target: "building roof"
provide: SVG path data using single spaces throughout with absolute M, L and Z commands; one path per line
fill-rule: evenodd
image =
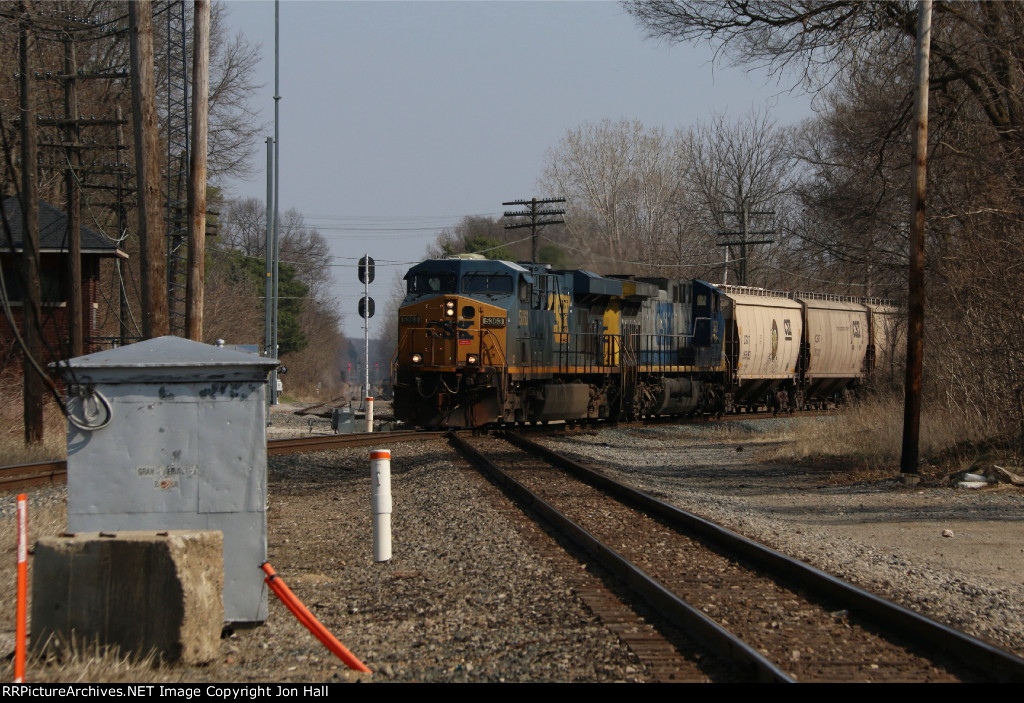
M 66 214 L 46 202 L 39 202 L 40 253 L 65 253 L 69 247 L 66 239 L 68 218 Z M 101 256 L 128 258 L 126 253 L 118 247 L 116 243 L 107 237 L 83 225 L 80 228 L 82 253 Z M 23 224 L 20 201 L 14 196 L 10 196 L 3 200 L 3 213 L 9 223 L 14 242 L 14 251 L 21 251 L 23 238 Z M 0 223 L 0 252 L 10 252 L 11 248 L 6 231 Z

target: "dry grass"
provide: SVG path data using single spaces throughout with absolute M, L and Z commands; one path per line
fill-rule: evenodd
M 902 449 L 903 415 L 903 399 L 887 396 L 862 401 L 834 414 L 798 420 L 773 457 L 779 460 L 800 460 L 810 458 L 840 458 L 857 460 L 870 467 L 890 467 L 899 462 Z M 994 428 L 987 427 L 979 417 L 934 404 L 924 405 L 921 416 L 920 455 L 923 460 L 931 462 L 940 461 L 952 468 L 966 468 L 979 459 L 977 447 L 987 446 L 984 440 L 997 434 Z
M 11 493 L 2 495 L 5 509 L 0 524 L 0 602 L 11 604 L 16 603 L 17 524 L 14 507 L 16 496 Z M 52 502 L 46 505 L 36 505 L 30 497 L 28 512 L 29 534 L 29 545 L 33 544 L 42 537 L 59 535 L 67 529 L 66 506 L 63 502 Z M 0 632 L 13 634 L 15 627 L 15 615 L 13 606 L 0 610 Z M 31 572 L 32 558 L 29 559 L 29 568 Z M 29 588 L 29 599 L 31 602 L 31 588 Z M 31 585 L 31 573 L 28 581 Z M 0 650 L 0 655 L 7 653 Z
M 41 444 L 28 446 L 24 441 L 24 429 L 21 396 L 13 397 L 4 394 L 3 401 L 0 405 L 0 465 L 10 465 L 66 458 L 66 422 L 57 405 L 51 401 L 44 407 L 44 440 Z
M 30 654 L 26 663 L 26 679 L 32 683 L 131 683 L 178 682 L 182 674 L 171 667 L 157 667 L 152 656 L 143 657 L 122 655 L 115 649 L 105 649 L 93 644 L 63 643 L 58 647 L 54 647 L 45 655 Z M 0 656 L 13 654 L 15 643 L 16 563 L 17 528 L 13 510 L 5 510 L 0 525 L 0 601 L 12 605 L 0 612 Z M 66 507 L 63 502 L 51 502 L 47 505 L 33 505 L 30 498 L 29 513 L 30 545 L 42 537 L 58 535 L 66 530 Z M 32 559 L 29 559 L 29 570 L 28 608 L 31 617 L 32 579 Z M 13 656 L 6 672 L 9 681 L 13 674 Z M 14 494 L 1 498 L 14 503 Z
M 121 655 L 116 648 L 103 648 L 96 645 L 78 645 L 70 644 L 56 649 L 46 656 L 32 655 L 26 663 L 26 679 L 33 683 L 129 683 L 133 684 L 177 681 L 179 677 L 168 670 L 159 668 L 152 656 L 140 658 Z

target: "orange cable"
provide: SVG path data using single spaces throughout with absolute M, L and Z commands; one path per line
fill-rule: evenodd
M 365 673 L 373 673 L 327 630 L 320 622 L 299 600 L 276 573 L 268 562 L 264 562 L 261 567 L 266 574 L 265 581 L 278 597 L 308 630 L 351 669 Z

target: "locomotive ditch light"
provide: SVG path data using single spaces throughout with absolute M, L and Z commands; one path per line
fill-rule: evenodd
M 466 358 L 466 363 L 473 366 L 477 365 L 479 360 L 478 356 L 475 354 L 469 354 Z
M 418 364 L 422 363 L 422 355 L 418 353 L 414 353 L 411 358 L 412 363 L 414 364 Z

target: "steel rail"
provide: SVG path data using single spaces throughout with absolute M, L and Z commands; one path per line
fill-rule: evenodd
M 322 435 L 310 437 L 292 437 L 267 440 L 267 456 L 283 454 L 340 449 L 348 447 L 369 446 L 389 442 L 417 441 L 445 437 L 446 431 L 425 431 L 404 430 L 400 431 L 352 434 Z
M 55 460 L 26 464 L 0 467 L 0 492 L 4 492 L 46 483 L 65 483 L 67 472 L 65 460 Z
M 267 440 L 267 456 L 306 452 L 335 450 L 351 447 L 378 445 L 385 442 L 389 443 L 424 440 L 444 437 L 447 433 L 443 431 L 397 431 L 380 433 L 325 435 L 280 438 Z M 0 493 L 46 483 L 66 483 L 67 473 L 67 460 L 50 461 L 16 465 L 0 466 Z
M 302 416 L 317 415 L 325 408 L 332 409 L 339 406 L 333 404 L 335 404 L 346 399 L 343 397 L 338 397 L 307 406 L 294 412 L 295 416 Z
M 455 434 L 451 433 L 448 440 L 475 464 L 487 472 L 518 501 L 534 510 L 567 535 L 677 626 L 693 634 L 724 660 L 737 665 L 744 670 L 749 680 L 764 682 L 793 682 L 792 678 L 759 652 L 695 608 L 668 590 L 614 550 L 606 545 L 509 475 Z
M 614 492 L 635 506 L 659 517 L 673 525 L 697 534 L 777 575 L 791 580 L 815 592 L 841 602 L 853 612 L 878 626 L 907 638 L 943 656 L 956 655 L 971 668 L 980 669 L 1002 680 L 1024 682 L 1024 659 L 1015 655 L 850 584 L 798 560 L 788 556 L 604 475 L 552 450 L 513 433 L 506 432 L 502 435 L 514 444 L 559 466 L 596 487 Z

